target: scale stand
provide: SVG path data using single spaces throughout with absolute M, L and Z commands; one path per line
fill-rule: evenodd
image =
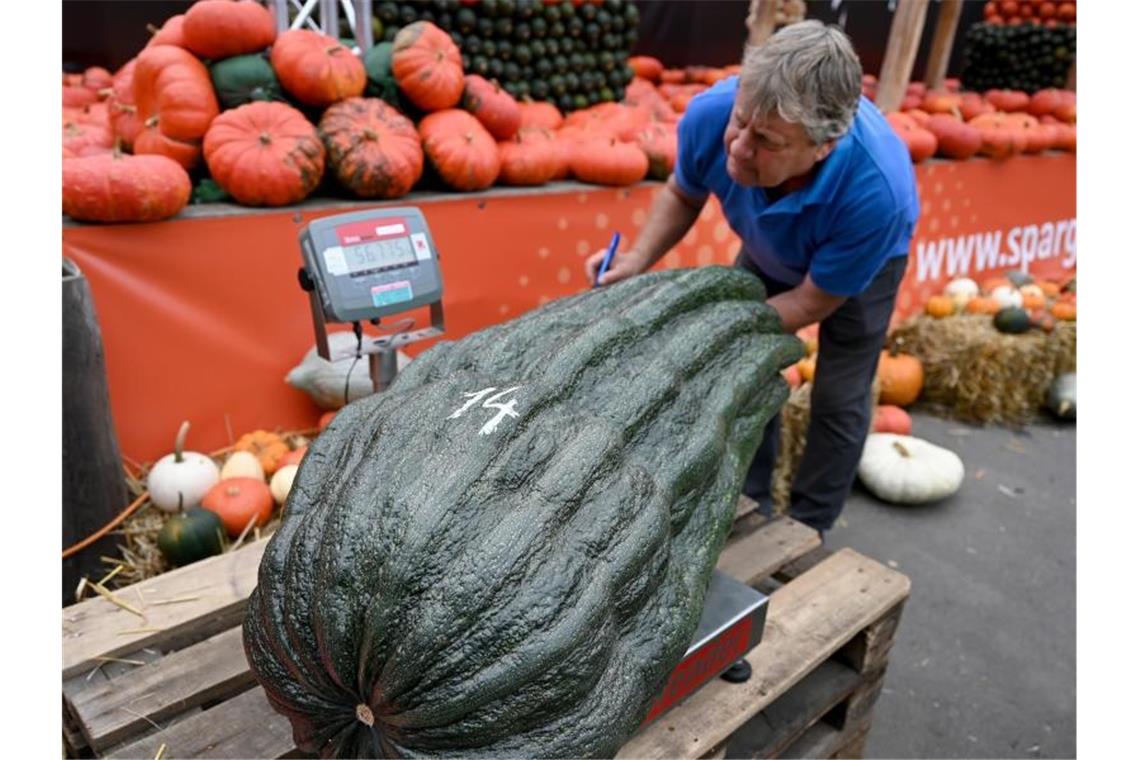
M 398 372 L 397 349 L 412 343 L 444 335 L 444 314 L 442 300 L 430 303 L 431 326 L 419 330 L 398 332 L 376 338 L 366 337 L 361 346 L 361 354 L 369 356 L 369 371 L 375 393 L 386 390 L 394 380 Z M 308 294 L 318 355 L 327 361 L 334 362 L 328 340 L 327 322 L 320 297 L 308 272 L 304 267 L 297 272 L 301 286 Z M 375 318 L 368 321 L 376 326 L 381 326 L 381 319 Z M 395 320 L 397 324 L 405 320 Z

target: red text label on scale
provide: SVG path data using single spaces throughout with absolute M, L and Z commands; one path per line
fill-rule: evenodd
M 390 218 L 382 220 L 369 220 L 342 225 L 336 228 L 336 232 L 342 245 L 354 245 L 367 242 L 392 238 L 406 237 L 410 234 L 408 226 L 403 218 Z

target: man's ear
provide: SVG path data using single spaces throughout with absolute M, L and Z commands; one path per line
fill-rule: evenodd
M 834 149 L 838 141 L 833 139 L 816 147 L 815 152 L 815 160 L 818 162 L 827 158 Z

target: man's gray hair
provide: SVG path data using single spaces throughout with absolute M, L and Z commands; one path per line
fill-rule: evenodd
M 811 141 L 817 145 L 843 136 L 852 124 L 861 94 L 862 68 L 849 39 L 839 28 L 826 26 L 817 20 L 807 20 L 787 26 L 760 44 L 746 47 L 740 74 L 739 101 L 745 116 L 763 116 L 775 111 L 784 120 L 802 125 Z

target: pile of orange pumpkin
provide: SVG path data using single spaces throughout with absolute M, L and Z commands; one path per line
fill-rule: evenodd
M 1055 26 L 1060 23 L 1075 24 L 1077 16 L 1076 0 L 989 0 L 984 7 L 983 12 L 986 23 L 1000 25 L 1041 24 L 1047 27 Z
M 260 207 L 296 204 L 316 189 L 327 170 L 347 189 L 362 198 L 396 198 L 412 190 L 430 167 L 442 185 L 458 191 L 482 190 L 494 184 L 533 185 L 570 177 L 589 183 L 621 186 L 668 175 L 675 157 L 678 105 L 643 80 L 633 85 L 627 103 L 604 103 L 566 116 L 548 103 L 519 103 L 496 84 L 462 70 L 460 52 L 448 34 L 426 20 L 403 27 L 394 41 L 390 70 L 402 97 L 414 108 L 416 121 L 382 100 L 363 96 L 369 78 L 360 58 L 334 38 L 302 28 L 278 34 L 269 10 L 256 0 L 199 0 L 184 14 L 169 19 L 136 57 L 113 74 L 98 67 L 64 78 L 63 209 L 72 218 L 89 221 L 153 221 L 175 215 L 190 199 L 189 172 L 206 172 L 236 202 Z M 223 111 L 204 62 L 266 53 L 283 91 L 299 108 L 281 101 L 256 101 Z
M 915 164 L 937 156 L 958 161 L 977 156 L 1000 159 L 1020 154 L 1034 154 L 1049 150 L 1075 152 L 1077 143 L 1075 92 L 1048 88 L 1032 94 L 1009 90 L 991 90 L 984 93 L 958 92 L 955 80 L 947 80 L 947 88 L 941 91 L 928 91 L 922 83 L 910 84 L 900 111 L 886 114 L 887 120 L 906 145 Z M 865 80 L 865 94 L 871 86 Z
M 921 395 L 924 379 L 923 365 L 917 357 L 893 349 L 881 351 L 876 377 L 879 385 L 879 403 L 873 416 L 871 432 L 885 432 L 909 435 L 911 431 L 911 418 L 904 408 L 916 402 Z M 783 374 L 790 387 L 794 389 L 814 381 L 818 349 L 818 323 L 798 330 L 797 335 L 804 344 L 805 356 L 800 361 L 784 370 Z
M 1053 329 L 1057 321 L 1075 321 L 1077 312 L 1075 277 L 1063 284 L 1049 279 L 1037 280 L 1023 273 L 1013 273 L 1006 277 L 993 277 L 978 283 L 967 277 L 956 278 L 946 285 L 942 294 L 931 296 L 925 304 L 925 313 L 932 318 L 940 319 L 963 315 L 995 316 L 1005 309 L 1023 309 L 1032 325 L 1047 332 Z

